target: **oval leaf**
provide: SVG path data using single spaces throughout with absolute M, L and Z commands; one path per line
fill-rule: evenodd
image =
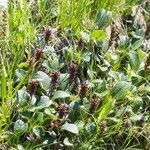
M 66 123 L 62 126 L 62 130 L 65 130 L 74 134 L 78 134 L 79 133 L 78 128 L 75 124 Z
M 105 39 L 106 35 L 106 33 L 104 31 L 100 30 L 94 30 L 91 34 L 92 38 L 96 40 L 101 41 Z
M 17 132 L 22 133 L 26 132 L 28 128 L 28 124 L 21 120 L 17 120 L 14 125 L 14 131 Z
M 38 106 L 39 106 L 43 107 L 41 108 L 48 107 L 52 104 L 52 101 L 48 98 L 50 97 L 45 96 L 41 96 L 39 103 L 38 101 Z
M 64 144 L 65 145 L 71 147 L 73 146 L 73 144 L 69 142 L 69 141 L 68 137 L 66 137 L 63 142 Z
M 47 91 L 49 90 L 50 83 L 51 81 L 48 75 L 45 73 L 41 71 L 38 71 L 34 78 L 35 79 L 38 81 L 39 81 L 40 84 L 43 89 Z
M 130 63 L 133 70 L 138 71 L 138 70 L 140 66 L 140 59 L 138 53 L 135 51 L 130 51 L 129 53 Z
M 60 91 L 56 91 L 53 96 L 52 99 L 66 98 L 71 96 L 70 95 L 70 94 L 66 92 L 59 90 Z
M 26 103 L 27 105 L 27 103 L 31 97 L 30 96 L 26 91 L 25 88 L 22 88 L 22 89 L 18 91 L 17 99 L 20 106 L 24 106 Z
M 112 14 L 111 13 L 111 12 L 104 9 L 102 9 L 102 10 L 98 12 L 96 20 L 96 24 L 99 28 L 104 27 L 108 25 L 111 19 Z
M 116 84 L 113 88 L 112 87 L 111 94 L 112 96 L 117 99 L 121 99 L 125 97 L 130 88 L 130 84 L 128 82 L 122 81 L 117 83 Z

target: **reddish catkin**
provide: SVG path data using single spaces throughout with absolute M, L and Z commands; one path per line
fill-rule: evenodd
M 102 132 L 107 130 L 107 122 L 105 121 L 101 121 L 99 125 L 100 129 Z
M 46 44 L 47 44 L 51 36 L 52 32 L 50 28 L 51 27 L 45 27 L 44 32 L 44 39 Z
M 42 59 L 43 57 L 43 49 L 37 48 L 35 52 L 35 60 L 36 62 Z
M 57 88 L 59 83 L 58 84 L 60 76 L 60 72 L 58 71 L 56 71 L 50 74 L 52 87 L 53 90 Z
M 60 120 L 53 120 L 51 123 L 51 128 L 56 129 L 58 129 L 60 126 L 61 125 Z
M 90 112 L 93 113 L 97 108 L 99 104 L 99 98 L 95 96 L 91 101 L 90 108 Z
M 79 95 L 82 100 L 85 96 L 86 97 L 88 90 L 88 80 L 82 82 L 80 91 Z
M 81 49 L 84 47 L 85 43 L 82 38 L 80 39 L 79 40 L 77 44 L 78 47 L 76 48 Z
M 74 62 L 72 62 L 69 67 L 69 74 L 70 74 L 69 78 L 69 82 L 70 84 L 74 83 L 77 77 L 78 72 L 78 68 L 76 63 Z
M 37 91 L 38 85 L 38 81 L 34 80 L 33 79 L 30 83 L 29 81 L 28 88 L 30 95 L 36 94 L 34 93 Z
M 58 113 L 60 118 L 63 118 L 64 117 L 69 113 L 70 109 L 69 105 L 65 103 L 66 104 L 61 104 L 58 108 Z

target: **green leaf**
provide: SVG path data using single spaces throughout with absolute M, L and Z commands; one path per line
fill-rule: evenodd
M 142 49 L 138 49 L 137 52 L 140 59 L 144 60 L 144 59 L 146 55 L 146 51 L 145 53 Z
M 21 133 L 25 133 L 26 132 L 28 128 L 28 124 L 21 120 L 17 120 L 14 124 L 14 132 Z
M 63 74 L 60 74 L 60 78 L 59 83 L 60 87 L 59 85 L 60 89 L 65 90 L 68 84 L 68 82 L 69 74 L 67 73 Z
M 46 96 L 42 96 L 41 95 L 40 100 L 37 105 L 39 105 L 34 107 L 33 107 L 29 109 L 30 111 L 34 112 L 36 110 L 41 110 L 41 109 L 49 107 L 52 103 L 52 100 L 48 99 L 50 98 Z M 35 102 L 33 102 L 33 105 L 36 101 L 35 97 L 32 96 L 33 99 L 35 99 Z
M 38 106 L 33 107 L 30 109 L 29 110 L 33 112 L 36 110 L 41 110 L 41 109 L 49 107 L 52 103 L 52 101 L 48 98 L 50 97 L 45 96 L 41 96 L 39 103 L 38 101 Z
M 89 134 L 93 134 L 96 130 L 96 124 L 94 123 L 91 123 L 87 124 L 85 128 L 86 128 L 86 129 Z
M 132 51 L 129 52 L 130 63 L 132 68 L 134 71 L 138 71 L 138 70 L 140 66 L 140 60 L 139 56 L 137 52 L 132 50 Z
M 44 131 L 42 127 L 35 126 L 34 128 L 33 126 L 33 133 L 39 138 L 41 138 L 42 135 L 44 135 Z
M 65 146 L 67 146 L 72 147 L 73 145 L 74 144 L 70 143 L 68 137 L 66 137 L 63 142 Z
M 70 94 L 66 92 L 59 90 L 60 91 L 56 91 L 53 96 L 52 99 L 66 98 L 70 97 Z
M 44 114 L 41 112 L 37 112 L 36 115 L 35 120 L 38 122 L 43 123 L 44 121 Z
M 49 72 L 50 69 L 50 65 L 48 60 L 44 60 L 42 64 L 42 67 L 46 68 Z
M 49 116 L 49 120 L 50 118 L 54 119 L 57 119 L 57 116 L 55 114 L 56 112 L 54 108 L 46 108 L 44 111 L 45 114 Z
M 143 101 L 141 97 L 140 96 L 136 96 L 133 98 L 132 105 L 133 110 L 136 114 L 137 111 L 138 113 L 138 111 L 143 105 Z
M 70 104 L 70 108 L 69 119 L 73 122 L 77 121 L 79 118 L 81 114 L 81 109 L 80 108 L 81 104 L 80 103 L 76 101 L 72 101 Z
M 40 131 L 38 127 L 34 127 L 33 129 L 33 133 L 38 137 L 40 138 Z
M 78 128 L 75 124 L 66 123 L 62 126 L 62 130 L 65 130 L 74 134 L 78 134 L 79 133 Z
M 139 48 L 143 43 L 143 39 L 141 39 L 133 43 L 131 47 L 133 51 L 134 50 L 135 50 Z
M 50 64 L 50 66 L 51 70 L 55 70 L 59 69 L 60 65 L 59 63 L 59 59 L 56 57 L 54 58 L 53 59 L 53 60 Z
M 130 120 L 134 122 L 140 121 L 141 120 L 143 116 L 141 115 L 134 115 L 130 117 Z
M 105 32 L 101 30 L 95 30 L 91 33 L 91 37 L 96 40 L 100 41 L 104 40 L 106 36 L 106 32 Z
M 90 37 L 88 33 L 84 32 L 81 32 L 81 35 L 83 39 L 84 40 L 88 42 L 90 41 Z
M 83 60 L 88 63 L 89 63 L 91 59 L 91 54 L 93 53 L 89 52 L 87 52 L 83 54 Z
M 22 88 L 22 89 L 18 91 L 17 100 L 20 106 L 25 106 L 23 105 L 27 104 L 27 101 L 28 103 L 30 99 L 30 95 L 26 92 L 25 88 Z
M 105 119 L 108 114 L 112 109 L 112 103 L 113 103 L 111 98 L 110 98 L 106 101 L 109 101 L 105 104 L 104 104 L 99 114 L 97 122 L 98 122 L 98 124 L 104 119 Z
M 112 97 L 116 98 L 117 99 L 121 99 L 125 97 L 130 88 L 130 84 L 129 83 L 125 81 L 121 81 L 121 82 L 116 83 L 114 87 L 112 88 L 111 93 Z
M 16 69 L 15 72 L 15 78 L 16 82 L 22 81 L 21 80 L 24 75 L 25 75 L 25 71 L 22 69 Z
M 23 146 L 19 144 L 18 146 L 17 144 L 17 150 L 25 150 Z
M 50 80 L 49 76 L 45 73 L 41 71 L 38 71 L 35 76 L 34 78 L 35 80 L 36 78 L 37 82 L 38 80 L 41 86 L 44 90 L 49 91 L 49 88 L 51 80 Z
M 48 98 L 50 97 L 45 96 L 41 96 L 40 100 L 38 104 L 38 106 L 43 107 L 41 108 L 49 107 L 52 103 L 52 101 Z
M 124 35 L 121 35 L 119 38 L 118 45 L 120 48 L 125 49 L 129 46 L 130 41 L 128 36 Z
M 96 20 L 96 24 L 99 28 L 107 26 L 110 22 L 112 16 L 111 12 L 104 9 L 102 9 L 102 10 L 98 12 Z
M 36 103 L 37 99 L 35 95 L 32 95 L 31 101 L 31 105 L 34 105 Z

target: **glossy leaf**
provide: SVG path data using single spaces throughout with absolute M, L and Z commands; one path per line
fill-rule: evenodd
M 120 99 L 124 98 L 127 94 L 127 92 L 128 92 L 130 88 L 130 84 L 129 83 L 125 81 L 121 81 L 121 82 L 116 83 L 112 89 L 111 92 L 112 97 L 117 98 L 115 99 Z
M 66 98 L 70 97 L 70 94 L 64 91 L 59 90 L 59 91 L 54 92 L 54 94 L 52 98 L 53 99 Z
M 78 128 L 75 124 L 66 123 L 62 126 L 62 130 L 65 130 L 74 134 L 78 134 L 79 133 Z
M 43 89 L 47 91 L 49 90 L 50 83 L 50 79 L 49 76 L 45 73 L 41 71 L 38 71 L 35 76 L 34 79 L 37 79 L 35 80 L 39 81 L 40 84 Z
M 140 59 L 138 53 L 135 51 L 130 51 L 129 54 L 130 61 L 131 67 L 134 69 L 132 70 L 138 71 L 138 70 L 140 66 Z
M 17 120 L 14 124 L 14 132 L 21 133 L 22 133 L 26 132 L 28 128 L 28 124 L 21 120 Z

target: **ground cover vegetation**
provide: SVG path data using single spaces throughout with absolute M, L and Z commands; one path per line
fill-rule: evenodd
M 148 150 L 150 147 L 150 43 L 150 4 L 149 0 L 8 0 L 10 1 L 0 0 L 0 104 L 0 149 L 3 150 Z

